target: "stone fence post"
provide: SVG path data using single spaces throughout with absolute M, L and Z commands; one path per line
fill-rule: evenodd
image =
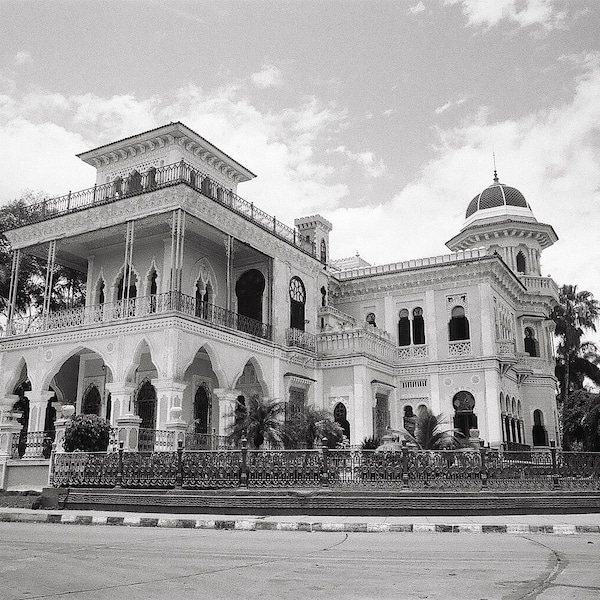
M 117 427 L 118 431 L 117 438 L 119 443 L 123 443 L 122 449 L 127 452 L 134 452 L 138 451 L 139 431 L 142 420 L 142 418 L 132 414 L 117 417 Z

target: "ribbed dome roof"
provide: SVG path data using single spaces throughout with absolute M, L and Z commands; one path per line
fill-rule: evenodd
M 472 199 L 468 206 L 466 213 L 466 218 L 468 218 L 476 212 L 482 210 L 505 206 L 513 206 L 523 208 L 530 208 L 522 193 L 515 188 L 511 187 L 499 182 L 497 176 L 495 175 L 493 184 L 488 187 Z

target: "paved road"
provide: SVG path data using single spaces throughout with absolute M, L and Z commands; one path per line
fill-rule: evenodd
M 569 536 L 545 535 L 407 533 L 395 534 L 215 531 L 95 526 L 0 523 L 0 599 L 64 599 L 77 600 L 206 598 L 211 600 L 237 598 L 251 599 L 402 599 L 487 600 L 498 599 L 583 600 L 600 598 L 600 538 L 597 534 Z

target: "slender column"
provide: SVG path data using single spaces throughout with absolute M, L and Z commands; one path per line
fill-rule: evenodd
M 55 261 L 56 251 L 56 240 L 52 240 L 49 242 L 48 251 L 46 273 L 44 292 L 43 314 L 46 318 L 50 312 L 51 300 L 51 295 L 52 291 Z
M 8 324 L 7 330 L 12 323 L 16 309 L 17 291 L 21 257 L 21 253 L 20 249 L 13 252 L 12 260 L 10 285 L 9 296 L 9 306 L 7 320 Z
M 215 388 L 213 392 L 218 401 L 219 407 L 219 424 L 218 435 L 227 435 L 231 433 L 231 429 L 234 423 L 235 415 L 235 407 L 238 396 L 242 394 L 240 390 L 221 388 Z
M 153 379 L 152 384 L 156 391 L 157 400 L 156 415 L 156 429 L 164 429 L 167 422 L 169 421 L 171 410 L 176 407 L 181 408 L 183 403 L 183 396 L 184 392 L 187 387 L 186 383 L 179 382 L 172 379 Z
M 171 250 L 170 290 L 173 292 L 180 292 L 182 285 L 183 259 L 183 255 L 185 228 L 185 214 L 180 208 L 172 212 Z
M 95 298 L 93 298 L 93 274 L 95 255 L 90 255 L 87 259 L 88 263 L 86 285 L 86 298 L 85 303 L 86 307 L 95 304 Z
M 27 445 L 24 458 L 40 458 L 42 455 L 44 441 L 42 432 L 44 431 L 45 423 L 46 411 L 48 400 L 54 396 L 54 391 L 44 390 L 37 392 L 30 391 L 26 393 L 29 400 L 29 413 Z
M 169 288 L 171 292 L 174 292 L 176 287 L 175 284 L 176 279 L 175 268 L 176 241 L 177 237 L 176 235 L 177 229 L 177 216 L 178 212 L 176 209 L 172 214 L 171 244 L 170 261 L 170 283 Z
M 127 382 L 113 382 L 111 383 L 106 383 L 106 390 L 111 393 L 111 416 L 110 421 L 112 426 L 116 425 L 118 418 L 127 415 L 133 415 L 134 405 L 134 401 L 133 396 L 136 388 L 135 384 Z
M 231 235 L 228 235 L 225 241 L 226 255 L 227 260 L 226 277 L 226 306 L 227 310 L 231 311 L 232 301 L 231 289 L 232 271 L 232 254 L 233 248 L 232 241 L 233 239 Z
M 129 289 L 131 284 L 132 268 L 133 243 L 134 237 L 135 221 L 127 221 L 127 227 L 125 249 L 125 269 L 123 281 L 123 288 L 122 299 L 124 302 L 129 299 Z

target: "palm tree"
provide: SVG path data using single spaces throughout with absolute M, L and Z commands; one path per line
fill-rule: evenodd
M 442 414 L 434 415 L 429 408 L 424 408 L 417 413 L 416 422 L 415 434 L 405 433 L 405 438 L 417 445 L 420 450 L 435 450 L 454 449 L 467 446 L 465 438 L 458 430 L 446 427 L 446 422 Z
M 251 448 L 258 449 L 266 442 L 272 447 L 278 447 L 282 445 L 283 439 L 283 423 L 282 419 L 285 409 L 285 403 L 279 401 L 252 396 L 245 407 L 240 404 L 236 407 L 235 420 L 230 429 L 229 440 L 238 446 L 242 438 L 246 437 Z
M 285 428 L 285 444 L 287 447 L 294 448 L 304 447 L 308 449 L 313 449 L 317 443 L 319 446 L 323 438 L 327 438 L 329 446 L 335 446 L 338 442 L 342 440 L 344 435 L 342 427 L 338 423 L 334 421 L 331 413 L 325 410 L 318 409 L 312 406 L 307 406 L 301 414 L 287 422 Z
M 586 328 L 596 332 L 596 323 L 600 315 L 600 304 L 594 299 L 593 294 L 587 291 L 578 291 L 576 285 L 563 285 L 559 291 L 559 303 L 554 307 L 551 316 L 556 325 L 555 333 L 561 340 L 557 349 L 558 359 L 557 369 L 561 384 L 561 399 L 563 403 L 568 395 L 573 382 L 573 368 L 585 375 L 592 374 L 592 380 L 597 376 L 600 382 L 600 373 L 592 361 L 589 360 L 590 345 L 587 346 L 588 356 L 585 356 L 586 346 L 580 342 Z

